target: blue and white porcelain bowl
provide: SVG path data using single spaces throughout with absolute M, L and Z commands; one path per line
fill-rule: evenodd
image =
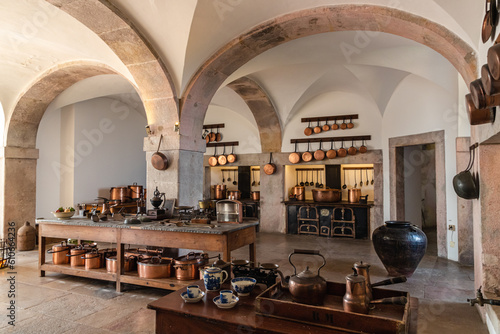
M 255 278 L 247 277 L 239 277 L 232 279 L 231 283 L 233 290 L 237 292 L 239 296 L 245 296 L 249 295 L 251 291 L 252 291 L 256 284 L 256 280 Z

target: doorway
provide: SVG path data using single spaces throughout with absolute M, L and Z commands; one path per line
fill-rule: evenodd
M 444 130 L 422 134 L 393 138 L 389 139 L 390 163 L 391 176 L 390 183 L 390 191 L 391 203 L 390 207 L 391 219 L 396 220 L 406 220 L 422 228 L 428 237 L 428 253 L 442 257 L 447 257 L 446 236 L 446 210 L 436 210 L 440 207 L 444 208 L 446 201 L 445 185 L 444 136 Z

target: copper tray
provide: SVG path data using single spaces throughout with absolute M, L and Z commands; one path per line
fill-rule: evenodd
M 256 313 L 261 315 L 289 320 L 356 333 L 408 333 L 410 308 L 409 302 L 405 305 L 391 305 L 377 304 L 368 315 L 344 312 L 342 302 L 345 292 L 345 284 L 331 282 L 327 282 L 327 293 L 323 306 L 314 306 L 293 302 L 289 290 L 281 288 L 280 282 L 273 285 L 258 296 L 255 301 Z M 374 300 L 389 297 L 407 296 L 408 302 L 411 298 L 407 292 L 373 288 Z

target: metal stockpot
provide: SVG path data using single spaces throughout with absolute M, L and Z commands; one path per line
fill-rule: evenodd
M 226 185 L 216 185 L 215 188 L 215 199 L 219 200 L 227 198 L 226 197 Z
M 85 254 L 81 257 L 85 261 L 84 266 L 85 264 L 85 270 L 97 269 L 102 267 L 103 263 L 103 253 L 98 253 L 100 252 L 96 249 L 92 249 L 91 251 Z
M 192 280 L 196 278 L 199 274 L 199 268 L 204 266 L 207 262 L 208 258 L 208 254 L 204 253 L 196 253 L 192 252 L 186 255 L 175 259 L 174 262 L 175 275 L 178 280 Z
M 137 263 L 137 268 L 139 277 L 144 278 L 152 279 L 157 278 L 166 278 L 171 276 L 172 260 L 170 259 L 158 257 L 153 257 L 149 259 L 143 260 L 139 260 Z
M 348 199 L 350 203 L 358 203 L 360 199 L 361 193 L 361 189 L 357 188 L 350 188 L 352 189 L 348 189 Z
M 70 250 L 70 254 L 65 255 L 70 258 L 69 259 L 70 265 L 71 267 L 80 266 L 84 266 L 85 262 L 84 263 L 84 259 L 82 259 L 82 255 L 90 251 L 90 249 L 86 249 L 82 247 L 77 247 Z
M 305 199 L 305 187 L 303 186 L 297 186 L 293 187 L 293 194 L 296 199 L 296 200 L 300 201 L 304 201 Z
M 252 191 L 251 193 L 251 197 L 253 201 L 260 201 L 260 191 Z
M 62 241 L 61 244 L 52 246 L 52 249 L 47 250 L 47 253 L 52 254 L 52 260 L 53 264 L 58 265 L 63 264 L 67 264 L 70 262 L 70 258 L 66 256 L 70 253 L 70 249 L 74 248 L 74 245 L 68 245 L 66 241 Z
M 134 256 L 125 256 L 124 259 L 124 271 L 127 272 L 133 271 L 137 270 L 137 258 Z M 107 272 L 114 273 L 116 273 L 118 265 L 117 264 L 117 256 L 106 257 L 106 266 Z

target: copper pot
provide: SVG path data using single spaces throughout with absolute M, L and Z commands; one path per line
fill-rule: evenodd
M 492 96 L 486 94 L 481 79 L 476 79 L 470 83 L 470 92 L 474 106 L 478 109 L 484 109 L 490 107 L 494 107 L 500 105 L 500 95 L 496 95 Z
M 355 155 L 357 152 L 357 150 L 355 146 L 354 147 L 354 143 L 353 142 L 351 147 L 349 147 L 348 152 L 349 155 Z
M 326 156 L 328 159 L 332 159 L 336 157 L 337 156 L 337 152 L 334 148 L 333 150 L 333 141 L 331 141 L 331 148 L 326 152 Z
M 319 149 L 314 152 L 314 158 L 319 161 L 324 159 L 325 157 L 325 153 L 322 149 L 322 141 L 320 141 L 320 145 Z
M 339 202 L 341 199 L 341 190 L 337 189 L 312 189 L 313 200 L 316 202 Z
M 469 118 L 470 125 L 477 125 L 482 124 L 489 123 L 493 122 L 495 117 L 492 108 L 478 109 L 476 108 L 472 100 L 471 94 L 468 94 L 465 96 L 466 100 L 466 106 Z
M 226 165 L 227 161 L 227 158 L 225 154 L 225 145 L 223 151 L 223 153 L 222 154 L 218 156 L 217 160 L 219 165 L 223 166 Z
M 93 249 L 89 252 L 84 254 L 81 258 L 84 259 L 85 264 L 85 270 L 97 269 L 102 267 L 104 262 L 103 259 L 103 254 L 101 253 L 96 249 Z
M 253 201 L 260 201 L 260 191 L 252 191 L 251 193 L 251 197 Z
M 296 200 L 303 201 L 305 200 L 305 187 L 303 186 L 295 186 L 293 189 L 293 194 L 296 199 Z
M 363 144 L 360 146 L 359 151 L 361 153 L 366 153 L 367 151 L 367 147 L 364 142 L 364 141 L 363 139 Z
M 168 167 L 168 159 L 164 153 L 160 152 L 159 151 L 163 135 L 161 135 L 159 141 L 157 152 L 153 153 L 151 157 L 151 163 L 154 168 L 158 170 L 166 170 Z
M 216 147 L 214 147 L 214 155 L 209 158 L 208 161 L 209 165 L 212 167 L 217 166 L 218 162 L 216 150 Z
M 137 185 L 137 183 L 133 183 L 133 185 L 129 185 L 128 188 L 130 189 L 129 193 L 132 200 L 140 199 L 143 192 L 143 186 L 141 185 Z
M 311 152 L 309 152 L 310 148 L 310 142 L 308 142 L 308 147 L 307 151 L 302 154 L 302 160 L 306 162 L 310 162 L 312 160 L 313 156 Z
M 276 166 L 273 162 L 272 164 L 272 153 L 270 153 L 270 158 L 269 163 L 265 165 L 263 169 L 265 174 L 270 175 L 274 174 L 276 171 Z
M 337 130 L 339 129 L 339 125 L 337 123 L 337 119 L 335 119 L 334 123 L 331 127 L 332 130 Z
M 342 147 L 337 150 L 337 156 L 340 157 L 345 157 L 347 155 L 347 151 L 343 146 L 343 140 L 342 142 Z
M 204 266 L 208 260 L 208 254 L 204 253 L 196 253 L 192 252 L 188 254 L 175 259 L 173 267 L 175 270 L 176 279 L 181 280 L 192 280 L 196 278 L 199 274 L 199 268 Z
M 305 128 L 304 133 L 306 136 L 310 136 L 313 132 L 313 129 L 311 128 L 310 121 L 308 127 Z
M 52 246 L 52 248 L 47 251 L 47 253 L 52 254 L 52 260 L 53 264 L 58 265 L 63 264 L 67 264 L 70 262 L 70 258 L 66 255 L 69 255 L 71 249 L 75 247 L 73 245 L 69 245 L 66 241 L 62 241 L 61 244 Z
M 500 79 L 500 44 L 495 44 L 488 49 L 487 58 L 487 64 L 492 75 L 493 79 L 498 80 Z
M 300 162 L 301 158 L 299 153 L 297 153 L 297 141 L 295 144 L 295 151 L 289 155 L 289 160 L 292 164 L 296 164 L 296 163 Z
M 81 246 L 78 246 L 70 250 L 70 254 L 65 255 L 70 258 L 70 266 L 73 267 L 80 266 L 84 266 L 85 262 L 83 258 L 82 260 L 82 255 L 90 251 L 92 249 L 88 248 L 85 248 Z
M 131 195 L 130 188 L 126 187 L 112 187 L 110 190 L 110 200 L 118 200 L 122 203 L 130 202 L 131 198 Z
M 152 257 L 151 259 L 141 260 L 137 262 L 137 268 L 139 277 L 149 279 L 166 278 L 171 276 L 172 261 L 169 259 L 158 257 Z
M 133 256 L 125 256 L 124 259 L 124 270 L 125 272 L 136 271 L 137 269 L 137 257 Z M 117 258 L 116 256 L 106 257 L 106 268 L 107 272 L 114 273 L 118 272 L 117 271 Z
M 319 122 L 318 120 L 317 125 L 318 126 L 314 127 L 313 132 L 316 134 L 318 134 L 322 132 L 322 128 L 319 126 Z
M 226 185 L 216 185 L 215 188 L 215 199 L 219 200 L 227 198 L 226 197 Z
M 227 192 L 228 194 L 228 199 L 233 200 L 239 200 L 241 197 L 241 192 L 238 190 L 232 190 Z
M 237 158 L 236 154 L 233 153 L 234 149 L 234 146 L 232 146 L 232 148 L 231 152 L 227 157 L 227 162 L 232 163 L 236 162 Z
M 360 199 L 361 193 L 361 189 L 357 188 L 350 188 L 352 189 L 348 189 L 348 199 L 350 203 L 358 203 Z
M 329 124 L 328 126 L 328 121 L 327 119 L 325 123 L 322 127 L 322 130 L 325 131 L 329 131 L 331 129 L 330 126 Z

